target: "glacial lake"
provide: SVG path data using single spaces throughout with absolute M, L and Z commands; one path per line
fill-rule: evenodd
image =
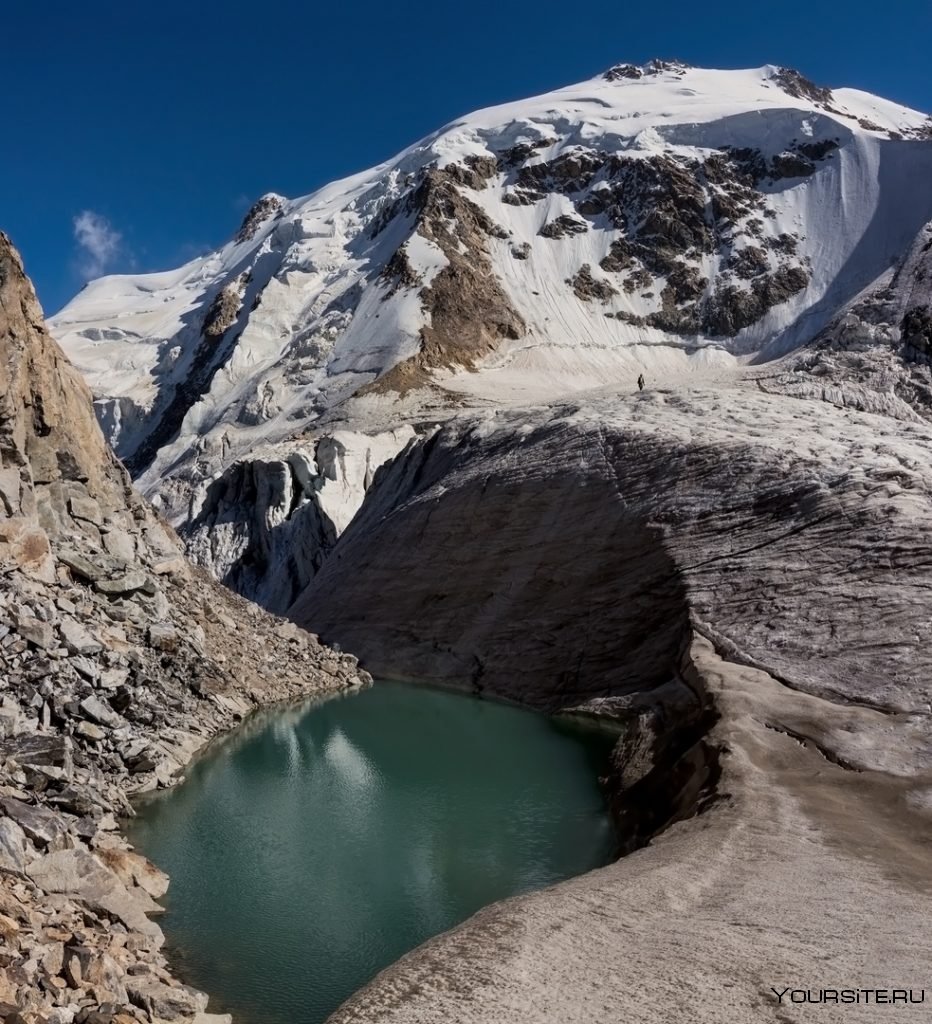
M 408 951 L 494 901 L 548 885 L 608 863 L 616 840 L 597 777 L 606 770 L 611 737 L 506 704 L 409 684 L 382 682 L 351 695 L 261 714 L 192 765 L 182 786 L 142 801 L 128 829 L 132 843 L 172 877 L 160 923 L 166 934 L 169 960 L 184 980 L 211 994 L 211 1012 L 232 1012 L 241 1024 L 318 1024 L 381 970 Z

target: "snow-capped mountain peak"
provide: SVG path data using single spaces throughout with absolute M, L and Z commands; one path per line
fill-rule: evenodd
M 570 391 L 650 368 L 728 362 L 763 348 L 780 353 L 813 338 L 845 304 L 890 268 L 932 216 L 932 191 L 914 187 L 932 174 L 932 122 L 923 114 L 857 90 L 820 88 L 792 69 L 706 70 L 656 59 L 644 65 L 618 64 L 586 82 L 461 117 L 386 162 L 297 199 L 263 195 L 225 246 L 172 272 L 108 277 L 91 283 L 51 321 L 61 343 L 90 380 L 106 432 L 149 492 L 186 493 L 248 453 L 302 434 L 351 399 L 357 409 L 442 381 L 448 391 L 491 397 L 504 389 Z

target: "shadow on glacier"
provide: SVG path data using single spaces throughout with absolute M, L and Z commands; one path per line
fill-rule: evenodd
M 362 508 L 289 614 L 300 623 L 354 652 L 374 675 L 407 679 L 487 693 L 550 711 L 592 699 L 639 691 L 667 682 L 674 674 L 689 619 L 684 584 L 664 542 L 662 531 L 631 512 L 592 436 L 548 423 L 525 435 L 526 462 L 516 457 L 513 437 L 497 442 L 473 432 L 454 440 L 436 435 L 380 470 Z M 532 452 L 560 449 L 560 472 L 551 465 L 534 466 Z

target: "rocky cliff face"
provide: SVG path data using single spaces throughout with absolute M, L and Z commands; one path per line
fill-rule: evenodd
M 337 430 L 313 442 L 277 446 L 265 460 L 258 451 L 251 458 L 235 463 L 202 492 L 197 509 L 185 531 L 189 556 L 229 587 L 278 614 L 283 614 L 310 582 L 361 505 L 377 469 L 396 455 L 416 434 L 409 425 L 372 436 Z
M 149 917 L 168 880 L 128 847 L 119 832 L 118 816 L 131 813 L 130 795 L 173 784 L 176 771 L 213 735 L 235 724 L 261 703 L 359 683 L 355 659 L 334 655 L 292 624 L 274 619 L 225 590 L 183 559 L 178 539 L 136 492 L 104 441 L 92 410 L 90 393 L 48 332 L 18 255 L 0 233 L 0 813 L 0 1017 L 8 1021 L 55 1024 L 214 1019 L 202 1014 L 208 999 L 173 980 L 160 953 L 162 932 Z

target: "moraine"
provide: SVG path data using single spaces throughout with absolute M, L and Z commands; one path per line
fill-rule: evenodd
M 171 876 L 164 927 L 182 975 L 243 1022 L 315 1024 L 402 954 L 495 901 L 539 888 L 608 863 L 616 841 L 597 777 L 605 771 L 612 738 L 512 706 L 402 683 L 381 683 L 354 696 L 262 714 L 192 767 L 185 785 L 144 803 L 130 829 L 132 841 Z

